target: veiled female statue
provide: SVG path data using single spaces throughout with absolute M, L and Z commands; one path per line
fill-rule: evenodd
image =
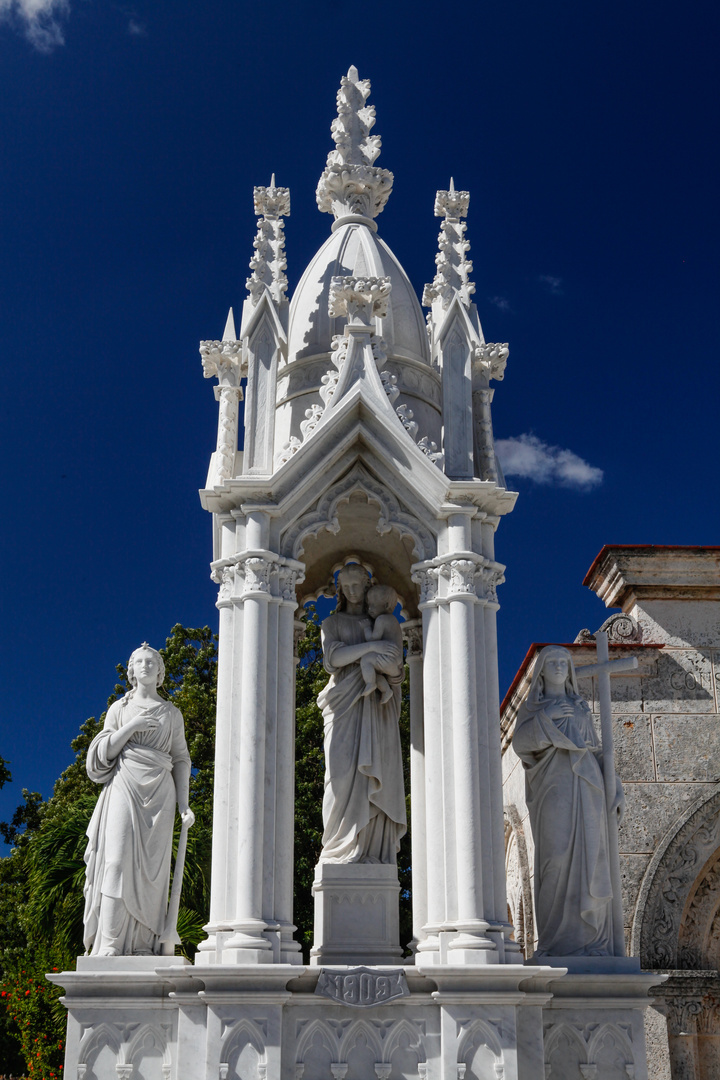
M 407 832 L 399 726 L 403 657 L 401 644 L 386 638 L 365 640 L 372 625 L 367 613 L 366 594 L 371 582 L 363 566 L 348 563 L 337 577 L 338 610 L 322 622 L 323 663 L 331 678 L 317 700 L 323 713 L 326 766 L 323 806 L 324 833 L 320 862 L 395 863 L 401 837 Z M 368 681 L 368 660 L 382 676 L 375 685 Z
M 86 951 L 95 955 L 150 955 L 160 953 L 167 911 L 176 802 L 184 823 L 191 827 L 195 818 L 188 805 L 190 764 L 181 712 L 157 693 L 165 674 L 162 656 L 145 643 L 131 655 L 127 668 L 131 691 L 109 707 L 103 729 L 92 742 L 87 755 L 87 772 L 91 780 L 104 785 L 87 830 L 84 936 Z
M 526 784 L 526 798 L 535 848 L 535 904 L 538 935 L 537 956 L 612 955 L 612 892 L 608 846 L 608 818 L 602 769 L 602 749 L 597 738 L 590 709 L 579 693 L 572 658 L 567 649 L 548 645 L 536 657 L 529 694 L 519 710 L 512 746 L 524 764 Z M 619 779 L 612 812 L 621 811 L 624 799 Z

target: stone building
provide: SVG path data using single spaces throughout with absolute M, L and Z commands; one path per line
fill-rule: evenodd
M 720 547 L 668 547 L 646 546 L 604 546 L 583 581 L 610 608 L 621 608 L 601 625 L 609 634 L 611 657 L 637 656 L 637 670 L 612 678 L 612 698 L 617 770 L 626 791 L 626 811 L 619 835 L 627 952 L 641 959 L 642 969 L 667 973 L 670 979 L 654 989 L 656 1004 L 647 1015 L 649 1074 L 657 1080 L 715 1080 L 720 1076 L 720 699 Z M 517 938 L 529 960 L 536 941 L 533 913 L 533 841 L 529 826 L 523 770 L 511 744 L 518 709 L 528 690 L 533 661 L 542 644 L 532 644 L 501 705 L 508 903 Z M 567 647 L 579 666 L 595 662 L 594 635 L 584 629 Z M 599 726 L 597 689 L 592 678 L 583 678 L 580 685 Z

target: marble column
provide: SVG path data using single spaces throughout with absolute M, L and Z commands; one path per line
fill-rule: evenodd
M 413 935 L 410 945 L 414 952 L 426 935 L 424 928 L 428 918 L 428 892 L 427 869 L 425 788 L 425 745 L 423 703 L 423 637 L 421 620 L 410 620 L 403 625 L 403 632 L 407 642 L 406 660 L 409 671 L 410 697 L 410 760 L 411 810 Z
M 500 774 L 500 746 L 493 730 L 499 723 L 487 672 L 497 665 L 495 652 L 488 658 L 488 647 L 494 647 L 494 638 L 487 639 L 484 609 L 487 603 L 483 585 L 478 585 L 491 562 L 482 552 L 482 534 L 473 527 L 473 519 L 485 516 L 470 504 L 448 514 L 436 558 L 415 566 L 415 580 L 420 584 L 425 646 L 423 669 L 424 699 L 424 758 L 427 867 L 433 867 L 427 882 L 427 920 L 418 947 L 418 963 L 487 964 L 505 961 L 504 866 L 501 823 L 499 833 L 493 816 L 497 794 L 494 773 Z
M 214 568 L 214 576 L 221 582 L 218 702 L 216 737 L 216 776 L 213 833 L 213 868 L 208 939 L 199 949 L 224 963 L 300 962 L 300 947 L 292 938 L 294 798 L 294 635 L 295 587 L 303 573 L 303 566 L 269 549 L 269 513 L 260 509 L 232 512 L 222 558 Z

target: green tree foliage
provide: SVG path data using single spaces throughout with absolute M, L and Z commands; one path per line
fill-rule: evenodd
M 87 776 L 86 759 L 89 745 L 104 723 L 106 713 L 86 721 L 71 744 L 76 757 L 57 780 L 50 800 L 23 789 L 23 802 L 9 823 L 0 823 L 0 833 L 14 848 L 9 856 L 0 860 L 0 992 L 8 1010 L 0 1010 L 0 1058 L 4 1071 L 44 1079 L 62 1076 L 66 1012 L 58 1000 L 62 991 L 45 980 L 46 971 L 72 969 L 82 951 L 85 833 L 100 790 Z M 197 820 L 189 835 L 178 929 L 182 941 L 181 952 L 192 959 L 208 918 L 209 904 L 217 664 L 217 639 L 210 629 L 189 629 L 176 625 L 161 650 L 167 670 L 162 693 L 182 711 L 193 768 L 189 798 Z M 308 606 L 305 637 L 299 643 L 296 715 L 295 918 L 306 960 L 312 941 L 313 905 L 311 886 L 322 840 L 322 801 L 324 781 L 323 721 L 315 699 L 329 678 L 323 667 L 318 618 L 313 605 Z M 405 837 L 398 860 L 401 886 L 401 943 L 405 946 L 411 935 L 410 891 L 410 837 Z M 406 789 L 409 793 L 408 756 L 409 730 L 408 692 L 404 684 L 400 727 L 405 751 Z M 118 680 L 108 700 L 107 707 L 129 690 L 126 667 L 117 665 Z M 0 786 L 10 778 L 7 762 L 0 758 Z M 176 853 L 180 824 L 178 817 L 173 841 Z
M 322 803 L 324 783 L 323 720 L 316 699 L 330 677 L 323 667 L 319 625 L 314 605 L 308 605 L 305 636 L 298 644 L 299 663 L 296 680 L 296 773 L 294 863 L 294 921 L 298 928 L 296 937 L 302 946 L 305 960 L 309 958 L 309 950 L 312 944 L 313 902 L 311 890 L 315 867 L 321 848 L 323 828 L 322 821 Z

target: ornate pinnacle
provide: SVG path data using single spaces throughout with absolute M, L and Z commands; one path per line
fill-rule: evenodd
M 269 187 L 254 187 L 254 209 L 259 218 L 257 235 L 253 243 L 255 253 L 249 264 L 252 271 L 251 277 L 247 279 L 246 286 L 251 295 L 254 306 L 267 288 L 276 304 L 283 301 L 287 286 L 285 249 L 284 224 L 282 218 L 290 215 L 290 200 L 289 189 L 276 186 L 274 173 Z
M 370 131 L 375 123 L 375 107 L 364 105 L 370 93 L 370 80 L 360 80 L 356 68 L 352 66 L 342 80 L 337 96 L 337 117 L 330 127 L 336 149 L 328 154 L 326 167 L 318 184 L 316 195 L 318 205 L 321 211 L 333 214 L 336 219 L 352 215 L 374 219 L 383 209 L 392 190 L 393 176 L 388 170 L 373 166 L 380 151 L 381 141 L 379 136 L 371 136 Z
M 470 297 L 475 290 L 475 284 L 468 279 L 473 263 L 465 257 L 471 246 L 465 239 L 466 223 L 460 220 L 467 215 L 470 196 L 468 191 L 456 191 L 451 177 L 448 191 L 437 191 L 434 210 L 435 216 L 444 218 L 438 240 L 439 251 L 436 257 L 437 272 L 432 283 L 425 286 L 422 300 L 423 306 L 430 307 L 436 301 L 441 301 L 443 309 L 447 309 L 452 299 L 456 294 L 466 307 L 470 307 Z

